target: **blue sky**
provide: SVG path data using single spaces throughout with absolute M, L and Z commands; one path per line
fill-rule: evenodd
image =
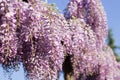
M 120 28 L 120 0 L 108 0 L 110 1 L 106 0 L 102 0 L 103 4 L 104 7 L 107 14 L 108 23 L 108 27 L 112 29 L 113 33 L 113 36 L 115 40 L 115 44 L 119 46 L 120 46 L 120 30 L 119 32 Z M 117 51 L 120 56 L 120 50 L 117 50 Z
M 120 34 L 120 30 L 119 32 L 120 28 L 119 25 L 120 27 L 120 21 L 119 23 L 120 19 L 119 21 L 120 17 L 120 0 L 102 0 L 105 10 L 107 14 L 108 22 L 108 27 L 112 29 L 113 31 L 113 35 L 115 39 L 115 44 L 119 46 L 120 46 L 120 36 L 119 38 Z M 61 11 L 64 9 L 68 1 L 69 0 L 48 0 L 49 3 L 55 3 Z M 24 77 L 24 72 L 22 66 L 20 67 L 20 71 L 13 73 L 12 78 L 13 76 L 12 80 L 25 80 Z M 0 80 L 11 80 L 7 78 L 9 76 L 6 75 L 1 67 L 0 65 Z M 120 52 L 119 50 L 118 52 Z M 60 80 L 62 80 L 61 78 Z

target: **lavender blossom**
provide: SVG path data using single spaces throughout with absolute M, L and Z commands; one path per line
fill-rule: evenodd
M 106 16 L 100 1 L 98 0 L 70 0 L 69 4 L 68 4 L 66 9 L 64 15 L 58 12 L 58 10 L 51 5 L 46 2 L 42 0 L 30 0 L 26 2 L 21 0 L 4 0 L 0 1 L 0 62 L 2 65 L 11 69 L 11 67 L 15 68 L 15 66 L 19 66 L 19 63 L 22 62 L 23 64 L 24 69 L 26 72 L 26 76 L 28 80 L 56 80 L 58 77 L 58 71 L 64 70 L 65 76 L 67 73 L 64 67 L 65 67 L 68 62 L 66 62 L 66 57 L 70 56 L 68 61 L 69 61 L 72 68 L 68 74 L 73 75 L 74 80 L 112 80 L 119 79 L 120 77 L 120 65 L 116 62 L 112 51 L 104 42 L 107 35 L 107 31 Z

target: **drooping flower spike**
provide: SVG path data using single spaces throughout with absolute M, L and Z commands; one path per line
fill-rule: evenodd
M 57 8 L 53 7 L 53 5 L 48 4 L 42 0 L 27 0 L 26 2 L 21 0 L 3 0 L 1 1 L 0 2 L 0 63 L 4 66 L 10 68 L 16 68 L 16 66 L 19 66 L 19 63 L 23 63 L 24 70 L 26 71 L 28 80 L 56 80 L 58 77 L 58 71 L 62 70 L 63 68 L 66 64 L 66 57 L 70 56 L 71 65 L 73 71 L 72 72 L 73 75 L 75 80 L 81 80 L 79 79 L 86 80 L 93 79 L 93 78 L 97 80 L 110 80 L 119 79 L 119 72 L 120 72 L 118 68 L 119 66 L 116 62 L 114 58 L 114 56 L 110 48 L 105 45 L 104 40 L 107 34 L 107 32 L 106 17 L 100 1 L 98 0 L 70 0 L 70 1 L 65 11 L 65 15 L 62 14 L 58 12 Z M 70 74 L 71 76 L 71 71 Z

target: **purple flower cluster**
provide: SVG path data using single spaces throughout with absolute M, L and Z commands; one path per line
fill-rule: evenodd
M 27 75 L 30 80 L 36 78 L 40 80 L 42 77 L 42 79 L 46 78 L 47 80 L 50 79 L 57 79 L 57 72 L 58 70 L 62 70 L 62 64 L 64 56 L 62 46 L 60 43 L 60 42 L 62 39 L 62 25 L 64 28 L 64 22 L 65 18 L 60 14 L 56 12 L 54 8 L 50 5 L 49 5 L 44 2 L 40 1 L 36 1 L 28 3 L 26 3 L 22 1 L 18 1 L 14 0 L 10 1 L 5 1 L 5 0 L 1 2 L 1 11 L 0 12 L 1 16 L 1 20 L 2 22 L 0 26 L 1 32 L 0 39 L 1 43 L 0 52 L 0 63 L 4 64 L 2 65 L 10 66 L 17 62 L 23 62 L 24 67 L 27 73 Z M 2 9 L 7 7 L 9 11 L 4 11 L 7 9 Z M 4 2 L 4 6 L 3 4 Z
M 100 1 L 98 0 L 70 0 L 70 1 L 65 10 L 65 11 L 64 15 L 58 12 L 58 10 L 52 5 L 48 4 L 45 2 L 41 0 L 29 0 L 28 3 L 25 2 L 21 0 L 4 0 L 0 1 L 0 63 L 6 66 L 7 67 L 11 66 L 14 67 L 20 62 L 22 62 L 25 70 L 27 72 L 27 76 L 28 80 L 56 80 L 58 75 L 58 70 L 62 70 L 63 64 L 67 55 L 71 55 L 71 61 L 75 80 L 112 80 L 119 79 L 120 68 L 119 64 L 115 61 L 113 53 L 111 49 L 105 45 L 104 41 L 107 35 L 107 30 L 106 17 L 102 6 Z
M 100 0 L 70 0 L 70 1 L 67 6 L 64 13 L 66 18 L 69 19 L 71 19 L 75 17 L 75 18 L 79 18 L 84 20 L 84 22 L 90 26 L 92 27 L 90 28 L 94 31 L 97 38 L 96 37 L 97 41 L 97 46 L 103 47 L 102 46 L 104 43 L 104 41 L 107 35 L 107 26 L 106 15 L 103 8 L 101 3 Z

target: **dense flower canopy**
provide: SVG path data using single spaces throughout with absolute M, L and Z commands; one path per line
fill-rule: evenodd
M 22 62 L 25 70 L 27 72 L 27 76 L 28 80 L 56 80 L 58 77 L 58 70 L 62 70 L 62 66 L 66 56 L 68 55 L 72 56 L 70 57 L 73 69 L 74 77 L 75 80 L 92 80 L 90 79 L 99 80 L 116 80 L 120 79 L 120 66 L 116 61 L 113 54 L 112 50 L 105 44 L 105 39 L 107 35 L 107 25 L 106 16 L 100 0 L 70 0 L 65 10 L 64 15 L 58 12 L 57 8 L 56 8 L 52 5 L 47 3 L 47 2 L 40 0 L 30 0 L 27 2 L 25 2 L 21 0 L 3 0 L 1 1 L 0 2 L 0 62 L 3 66 L 11 68 L 11 67 L 14 68 L 19 65 L 20 62 Z

